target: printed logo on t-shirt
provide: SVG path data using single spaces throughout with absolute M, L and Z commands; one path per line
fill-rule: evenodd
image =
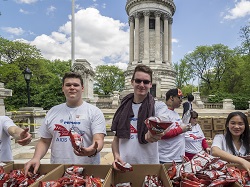
M 138 138 L 137 131 L 137 130 L 134 126 L 130 124 L 130 139 L 137 139 Z
M 56 138 L 56 141 L 63 142 L 67 142 L 71 133 L 71 130 L 74 130 L 74 132 L 78 133 L 81 137 L 82 136 L 84 135 L 84 131 L 80 130 L 78 127 L 72 126 L 70 129 L 70 130 L 68 130 L 63 126 L 59 124 L 55 124 L 55 126 L 54 131 L 58 131 L 59 135 L 60 134 L 58 138 Z

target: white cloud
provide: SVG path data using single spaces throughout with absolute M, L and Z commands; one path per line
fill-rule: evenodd
M 46 14 L 48 15 L 52 15 L 50 14 L 54 15 L 53 14 L 56 9 L 57 8 L 51 5 L 49 8 L 47 8 Z
M 29 12 L 22 9 L 20 9 L 19 12 L 25 14 L 29 14 Z
M 178 39 L 174 38 L 172 38 L 172 43 L 178 43 L 180 41 Z
M 103 7 L 105 10 L 106 6 L 106 3 L 103 3 L 102 5 L 102 9 Z
M 2 30 L 8 33 L 18 36 L 22 35 L 25 31 L 23 29 L 19 27 L 20 28 L 6 27 L 1 27 Z
M 22 3 L 27 4 L 31 4 L 37 2 L 39 0 L 16 0 L 17 4 L 18 3 L 24 4 Z
M 105 62 L 115 65 L 124 69 L 128 61 L 129 41 L 129 36 L 128 25 L 112 18 L 106 17 L 101 15 L 97 9 L 93 8 L 88 8 L 77 11 L 75 15 L 75 59 L 85 59 L 92 64 L 93 68 L 98 65 L 105 64 Z M 45 58 L 52 60 L 56 59 L 67 60 L 71 59 L 71 21 L 69 20 L 56 31 L 51 33 L 50 35 L 42 35 L 37 37 L 32 41 L 30 43 L 40 49 Z
M 246 0 L 242 0 L 238 2 L 237 1 L 235 7 L 229 10 L 228 9 L 228 14 L 224 16 L 224 19 L 235 19 L 244 17 L 248 15 L 250 15 L 250 1 Z

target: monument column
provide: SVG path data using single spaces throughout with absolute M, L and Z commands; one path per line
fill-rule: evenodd
M 160 19 L 161 13 L 157 11 L 155 13 L 155 62 L 160 62 L 161 58 L 160 60 L 161 56 L 160 58 L 161 51 L 160 38 Z
M 149 17 L 150 13 L 149 11 L 145 11 L 143 12 L 144 18 L 144 59 L 145 63 L 149 63 Z
M 135 13 L 135 46 L 134 46 L 135 48 L 134 53 L 135 51 L 134 58 L 135 64 L 137 64 L 139 60 L 139 13 Z
M 129 58 L 129 62 L 131 65 L 134 60 L 134 17 L 132 16 L 129 17 L 130 33 L 130 48 L 129 52 L 130 54 Z
M 167 63 L 168 61 L 168 50 L 169 40 L 168 31 L 169 33 L 168 28 L 169 30 L 168 26 L 169 26 L 168 22 L 169 16 L 166 14 L 164 14 L 164 35 L 163 50 L 164 54 L 163 55 L 163 62 Z
M 168 61 L 171 66 L 172 64 L 172 28 L 173 18 L 168 18 L 171 19 L 169 21 L 168 28 L 169 26 L 168 31 L 168 41 L 169 45 L 168 50 Z

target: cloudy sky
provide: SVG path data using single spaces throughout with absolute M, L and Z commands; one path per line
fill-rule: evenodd
M 176 11 L 173 17 L 173 62 L 176 63 L 188 53 L 192 51 L 199 45 L 209 45 L 221 43 L 232 48 L 240 45 L 240 41 L 239 34 L 240 28 L 248 24 L 250 20 L 250 0 L 174 0 L 176 7 Z M 36 46 L 42 53 L 44 58 L 52 60 L 55 59 L 67 60 L 71 59 L 71 26 L 72 0 L 0 0 L 0 36 L 9 40 L 22 40 Z M 128 17 L 125 10 L 126 0 L 75 0 L 75 59 L 87 59 L 94 67 L 101 64 L 114 64 L 124 69 L 127 67 L 129 56 L 129 36 Z

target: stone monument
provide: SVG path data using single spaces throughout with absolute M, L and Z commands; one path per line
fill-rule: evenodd
M 173 0 L 127 0 L 126 6 L 126 10 L 129 17 L 130 32 L 129 61 L 127 69 L 125 73 L 125 90 L 121 93 L 121 97 L 122 97 L 129 93 L 133 92 L 132 86 L 130 84 L 134 68 L 141 63 L 149 66 L 153 71 L 153 78 L 152 87 L 150 91 L 153 96 L 159 99 L 165 97 L 165 93 L 170 89 L 175 87 L 175 81 L 176 73 L 172 66 L 172 26 L 173 20 L 172 16 L 174 15 L 176 8 Z
M 93 89 L 94 77 L 95 73 L 94 73 L 93 69 L 90 64 L 86 59 L 76 59 L 72 67 L 72 71 L 77 72 L 82 75 L 84 86 L 84 91 L 82 97 L 84 101 L 90 102 L 94 98 L 93 93 Z
M 1 83 L 0 81 L 0 115 L 2 116 L 6 115 L 5 110 L 4 99 L 8 96 L 12 96 L 12 90 L 8 89 L 5 89 L 4 87 L 4 83 Z

